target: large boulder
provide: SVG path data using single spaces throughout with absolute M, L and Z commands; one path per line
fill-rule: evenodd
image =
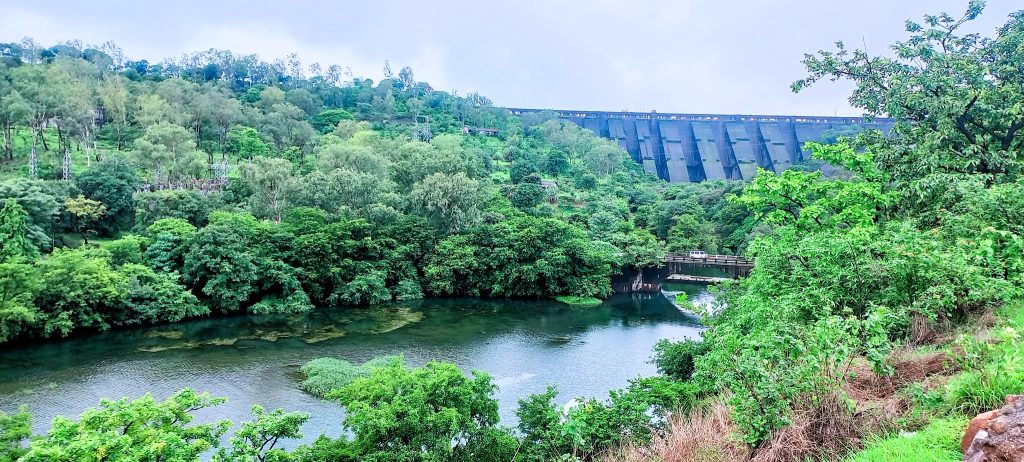
M 997 410 L 984 413 L 972 419 L 962 441 L 965 456 L 964 462 L 1017 462 L 1024 461 L 1024 400 L 1024 396 L 1011 396 L 1006 399 L 1007 405 Z

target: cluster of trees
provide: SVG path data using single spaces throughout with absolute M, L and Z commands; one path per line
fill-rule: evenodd
M 624 268 L 655 265 L 668 249 L 742 250 L 755 219 L 743 206 L 724 199 L 741 188 L 729 183 L 671 187 L 646 174 L 617 146 L 547 112 L 514 117 L 477 95 L 458 97 L 416 82 L 408 67 L 378 82 L 303 71 L 298 63 L 271 65 L 213 50 L 179 62 L 155 65 L 127 60 L 113 44 L 90 48 L 73 42 L 44 49 L 27 40 L 19 44 L 0 44 L 0 120 L 4 137 L 4 159 L 0 164 L 0 200 L 5 200 L 0 222 L 0 287 L 0 342 L 145 323 L 170 322 L 211 313 L 304 311 L 319 306 L 374 304 L 426 296 L 603 297 L 611 293 L 610 279 Z M 500 130 L 495 137 L 462 128 L 476 125 Z
M 212 50 L 173 62 L 151 65 L 145 61 L 128 61 L 113 43 L 90 47 L 74 41 L 44 49 L 28 38 L 20 43 L 0 43 L 0 132 L 3 136 L 2 154 L 10 163 L 20 142 L 31 146 L 29 163 L 23 165 L 31 177 L 67 177 L 63 167 L 74 160 L 88 164 L 109 154 L 99 148 L 132 149 L 147 168 L 147 181 L 170 182 L 205 176 L 215 163 L 227 164 L 230 155 L 249 157 L 275 152 L 301 162 L 312 150 L 318 134 L 331 131 L 339 121 L 357 117 L 368 121 L 413 123 L 417 137 L 429 138 L 431 133 L 455 131 L 466 125 L 495 127 L 503 112 L 490 106 L 490 101 L 476 94 L 463 97 L 432 89 L 429 85 L 415 81 L 412 70 L 404 67 L 396 77 L 387 65 L 385 79 L 378 83 L 342 74 L 335 65 L 322 74 L 320 65 L 310 65 L 309 77 L 293 55 L 288 62 L 264 63 L 252 56 L 238 56 L 226 51 Z M 46 157 L 39 149 L 57 154 Z M 72 174 L 80 167 L 69 165 Z
M 318 207 L 294 207 L 283 213 L 281 221 L 261 220 L 246 211 L 194 211 L 189 200 L 171 197 L 173 201 L 188 204 L 179 216 L 159 218 L 140 232 L 92 245 L 57 249 L 43 257 L 28 231 L 31 217 L 15 198 L 6 199 L 0 212 L 0 255 L 4 256 L 0 278 L 5 295 L 0 303 L 0 342 L 21 336 L 66 335 L 76 329 L 103 329 L 141 323 L 170 322 L 216 312 L 296 312 L 327 305 L 361 305 L 433 295 L 550 296 L 561 294 L 604 295 L 609 291 L 610 278 L 624 258 L 611 244 L 591 242 L 584 230 L 554 218 L 532 216 L 512 208 L 503 197 L 508 216 L 493 223 L 478 223 L 460 234 L 445 235 L 431 224 L 428 216 L 391 211 L 378 223 L 355 217 L 334 217 Z M 165 202 L 144 216 L 151 219 L 161 210 L 175 208 Z M 205 225 L 197 227 L 188 220 L 199 216 Z M 657 245 L 653 238 L 639 245 Z

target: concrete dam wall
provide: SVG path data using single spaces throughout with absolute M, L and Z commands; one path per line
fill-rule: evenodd
M 589 130 L 601 137 L 616 141 L 637 162 L 643 165 L 644 170 L 670 182 L 695 182 L 718 179 L 751 180 L 759 167 L 778 173 L 810 157 L 810 152 L 804 149 L 804 143 L 830 138 L 836 134 L 858 129 L 878 129 L 887 134 L 894 124 L 891 119 L 848 117 L 688 114 L 580 111 L 556 110 L 558 116 Z M 514 115 L 541 111 L 534 109 L 509 109 Z

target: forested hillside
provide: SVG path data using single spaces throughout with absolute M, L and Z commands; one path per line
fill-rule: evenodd
M 76 331 L 179 320 L 213 313 L 302 311 L 324 306 L 363 305 L 430 296 L 546 297 L 550 296 L 603 297 L 610 293 L 610 278 L 624 269 L 655 264 L 668 249 L 741 250 L 755 221 L 742 205 L 725 202 L 738 184 L 670 186 L 646 175 L 616 146 L 543 113 L 515 118 L 477 94 L 462 96 L 433 89 L 404 67 L 395 76 L 385 62 L 385 79 L 377 83 L 316 64 L 304 67 L 293 57 L 273 64 L 215 49 L 161 64 L 127 60 L 113 43 L 93 48 L 72 42 L 43 49 L 27 41 L 0 45 L 0 118 L 4 139 L 0 197 L 3 201 L 4 306 L 0 307 L 0 342 L 20 338 L 64 336 Z

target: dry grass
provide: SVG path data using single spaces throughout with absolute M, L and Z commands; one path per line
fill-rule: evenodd
M 909 340 L 910 345 L 915 346 L 928 344 L 935 345 L 949 341 L 954 325 L 948 317 L 940 315 L 938 319 L 934 321 L 923 315 L 916 313 L 911 315 L 910 324 L 908 328 Z
M 876 374 L 865 361 L 856 362 L 851 370 L 851 375 L 844 387 L 844 391 L 853 399 L 859 403 L 891 398 L 901 389 L 909 384 L 919 382 L 933 375 L 949 373 L 951 365 L 947 353 L 939 351 L 927 353 L 920 353 L 905 349 L 891 353 L 889 361 L 893 368 L 893 374 L 885 376 Z
M 817 399 L 806 399 L 807 405 L 794 410 L 792 425 L 777 431 L 770 440 L 755 452 L 752 462 L 801 462 L 807 460 L 837 460 L 849 451 L 860 447 L 863 436 L 888 432 L 895 428 L 895 420 L 908 411 L 911 403 L 901 392 L 909 384 L 922 382 L 948 375 L 952 370 L 946 352 L 921 353 L 905 349 L 893 353 L 889 359 L 895 373 L 889 375 L 875 374 L 864 360 L 853 365 L 851 376 L 843 386 L 844 393 L 855 402 L 855 408 L 852 413 L 840 393 L 830 393 Z
M 926 384 L 947 376 L 954 370 L 946 352 L 921 353 L 906 349 L 891 353 L 889 361 L 895 371 L 890 375 L 878 375 L 863 361 L 856 363 L 849 378 L 843 388 L 846 393 L 856 404 L 855 414 L 862 434 L 884 434 L 894 429 L 896 419 L 904 414 L 910 409 L 911 403 L 907 396 L 899 392 L 912 383 Z
M 824 395 L 815 400 L 809 400 L 808 406 L 794 411 L 793 424 L 775 432 L 770 440 L 757 450 L 751 462 L 800 462 L 808 459 L 819 460 L 834 460 L 854 446 L 859 444 L 861 433 L 856 416 L 850 411 L 839 393 L 833 392 Z
M 725 405 L 716 401 L 705 409 L 695 410 L 688 415 L 678 414 L 670 418 L 667 432 L 662 436 L 658 436 L 648 445 L 643 446 L 629 445 L 622 447 L 612 455 L 605 457 L 601 462 L 740 462 L 748 460 L 750 452 L 746 445 L 740 441 L 734 439 L 736 430 L 729 416 L 729 412 Z

